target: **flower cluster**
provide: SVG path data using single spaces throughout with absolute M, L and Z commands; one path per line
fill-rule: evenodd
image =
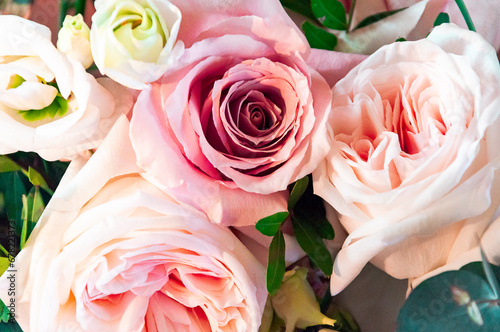
M 16 296 L 12 299 L 7 272 L 0 280 L 0 297 L 4 303 L 15 303 L 15 318 L 23 331 L 268 331 L 282 319 L 286 331 L 325 323 L 339 329 L 339 318 L 332 319 L 320 313 L 313 291 L 306 280 L 329 280 L 331 294 L 341 293 L 370 262 L 394 278 L 409 279 L 412 286 L 440 272 L 460 266 L 478 257 L 480 242 L 491 260 L 500 260 L 500 247 L 489 242 L 500 221 L 497 217 L 500 204 L 500 68 L 496 52 L 498 38 L 479 29 L 485 37 L 451 23 L 431 27 L 440 11 L 449 11 L 455 23 L 459 14 L 444 0 L 404 1 L 385 1 L 334 1 L 343 10 L 339 21 L 344 31 L 321 31 L 338 41 L 338 51 L 310 48 L 315 42 L 292 21 L 278 0 L 97 0 L 89 28 L 82 15 L 66 16 L 54 46 L 49 28 L 24 18 L 0 15 L 0 155 L 0 172 L 23 168 L 8 157 L 17 151 L 35 153 L 47 161 L 66 160 L 71 162 L 26 243 L 15 259 Z M 315 249 L 334 256 L 332 276 L 313 277 L 294 263 Z M 312 174 L 312 189 L 327 209 L 326 224 L 337 237 L 326 235 L 317 212 L 305 203 L 297 205 L 300 180 Z M 310 1 L 319 22 L 327 23 L 332 8 L 319 1 Z M 396 13 L 368 26 L 365 19 L 375 12 L 398 9 Z M 255 230 L 256 223 L 272 228 L 273 240 Z M 311 316 L 305 317 L 296 310 L 299 302 L 310 306 Z M 269 285 L 274 275 L 284 283 L 277 294 Z M 47 188 L 42 180 L 36 180 L 31 167 L 25 170 L 33 184 Z M 297 224 L 303 225 L 306 240 L 298 233 Z M 396 38 L 387 28 L 401 27 Z M 22 219 L 35 215 L 25 209 Z M 285 261 L 290 271 L 283 277 Z

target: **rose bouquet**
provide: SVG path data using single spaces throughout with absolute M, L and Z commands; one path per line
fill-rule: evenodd
M 0 249 L 0 331 L 262 331 L 494 331 L 500 326 L 500 162 L 500 68 L 497 53 L 500 47 L 499 5 L 492 1 L 422 1 L 256 0 L 117 0 L 32 2 L 14 1 L 0 2 Z

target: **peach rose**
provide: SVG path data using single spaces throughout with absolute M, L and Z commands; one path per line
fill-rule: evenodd
M 90 331 L 109 332 L 126 331 L 258 331 L 267 293 L 265 287 L 265 269 L 228 228 L 209 222 L 203 214 L 187 206 L 181 206 L 138 175 L 133 151 L 127 138 L 128 121 L 122 117 L 96 153 L 82 168 L 78 160 L 73 163 L 39 221 L 26 246 L 15 259 L 16 296 L 8 295 L 9 281 L 7 272 L 0 280 L 0 296 L 5 303 L 15 300 L 17 320 L 24 331 Z
M 331 92 L 325 80 L 305 62 L 309 49 L 302 36 L 278 16 L 263 19 L 255 16 L 227 18 L 213 27 L 202 32 L 190 48 L 186 49 L 183 59 L 169 69 L 159 82 L 142 92 L 135 106 L 131 123 L 131 139 L 141 167 L 145 169 L 147 178 L 161 188 L 207 212 L 213 218 L 227 224 L 253 224 L 260 218 L 286 208 L 286 189 L 288 185 L 311 172 L 326 153 L 328 146 L 326 138 L 325 121 L 330 108 Z
M 336 258 L 332 280 L 332 290 L 336 293 L 343 289 L 359 272 L 369 260 L 396 278 L 417 278 L 447 263 L 458 252 L 468 250 L 489 224 L 499 202 L 499 175 L 495 176 L 500 160 L 500 124 L 498 118 L 500 111 L 500 69 L 494 49 L 478 34 L 447 24 L 434 29 L 428 38 L 419 41 L 396 43 L 383 47 L 353 70 L 333 88 L 333 103 L 329 126 L 332 149 L 320 167 L 313 173 L 315 192 L 339 211 L 342 224 L 350 234 Z
M 0 16 L 0 102 L 0 155 L 20 151 L 35 152 L 47 160 L 69 158 L 88 149 L 96 148 L 104 138 L 119 115 L 128 112 L 132 106 L 132 97 L 126 89 L 108 79 L 100 80 L 101 86 L 92 75 L 87 73 L 80 63 L 61 52 L 51 43 L 49 30 L 45 26 L 14 16 Z M 121 96 L 115 102 L 114 96 Z

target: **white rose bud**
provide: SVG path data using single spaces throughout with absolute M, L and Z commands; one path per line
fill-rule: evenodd
M 74 16 L 66 15 L 63 25 L 58 34 L 57 48 L 78 61 L 86 68 L 90 67 L 93 61 L 90 45 L 90 29 L 84 21 L 82 15 L 80 14 Z
M 101 73 L 130 88 L 139 89 L 145 88 L 147 83 L 155 81 L 162 76 L 173 60 L 177 59 L 183 49 L 183 44 L 176 41 L 181 19 L 181 13 L 178 8 L 166 0 L 99 0 L 95 2 L 96 13 L 92 16 L 91 39 L 91 48 L 94 60 Z

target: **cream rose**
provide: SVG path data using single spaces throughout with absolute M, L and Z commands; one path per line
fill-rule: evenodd
M 138 175 L 133 151 L 127 138 L 128 121 L 122 118 L 90 160 L 80 170 L 79 161 L 74 162 L 48 205 L 25 247 L 16 258 L 16 318 L 24 331 L 45 331 L 49 332 L 86 331 L 112 332 L 123 331 L 258 331 L 267 294 L 265 286 L 265 269 L 228 228 L 209 222 L 203 214 L 187 206 L 181 206 Z M 0 296 L 5 303 L 11 303 L 8 293 L 9 281 L 6 274 L 0 280 Z
M 167 0 L 99 0 L 95 2 L 96 13 L 92 16 L 91 39 L 91 48 L 94 60 L 101 73 L 130 88 L 139 89 L 145 88 L 147 83 L 157 80 L 166 70 L 169 66 L 179 55 L 183 48 L 183 44 L 176 41 L 181 19 L 181 13 L 178 8 Z
M 59 30 L 57 44 L 57 48 L 69 56 L 79 61 L 86 68 L 90 67 L 93 62 L 90 45 L 90 29 L 84 21 L 82 15 L 80 14 L 74 16 L 67 15 L 64 20 L 62 28 Z
M 395 43 L 382 48 L 353 70 L 333 88 L 333 106 L 329 122 L 332 148 L 327 158 L 313 174 L 315 192 L 339 211 L 342 224 L 350 234 L 335 261 L 332 289 L 335 293 L 343 289 L 360 271 L 369 260 L 396 278 L 417 278 L 445 264 L 461 251 L 468 250 L 487 227 L 498 205 L 499 193 L 498 173 L 500 153 L 498 146 L 500 142 L 500 69 L 494 49 L 477 34 L 447 24 L 434 29 L 427 39 L 414 42 Z
M 0 154 L 6 154 L 18 151 L 34 151 L 47 160 L 69 158 L 88 149 L 96 148 L 103 139 L 119 115 L 130 110 L 133 99 L 126 89 L 108 79 L 101 80 L 101 86 L 92 75 L 87 74 L 81 64 L 56 49 L 51 43 L 49 30 L 43 26 L 15 16 L 0 16 L 0 86 Z M 114 95 L 121 97 L 115 104 Z

